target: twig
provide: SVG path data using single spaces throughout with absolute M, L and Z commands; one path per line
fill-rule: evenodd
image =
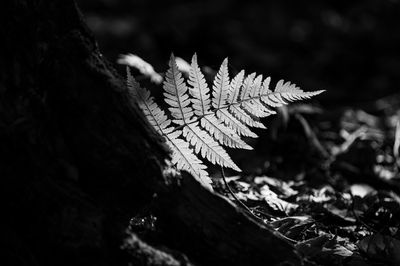
M 224 167 L 221 167 L 221 171 L 223 180 L 225 185 L 228 189 L 229 192 L 236 201 L 253 217 L 258 221 L 262 223 L 263 224 L 265 224 L 264 220 L 259 217 L 256 216 L 249 207 L 246 206 L 234 193 L 231 189 L 226 180 L 225 174 L 223 168 Z M 293 244 L 297 244 L 299 242 L 290 238 L 289 238 L 283 234 L 280 233 L 280 236 L 289 242 Z
M 272 218 L 276 218 L 274 216 L 262 211 L 255 209 L 252 210 L 252 211 L 260 214 L 261 215 L 268 216 L 266 217 Z
M 355 199 L 353 194 L 350 190 L 350 193 L 349 193 L 352 200 L 351 206 L 351 210 L 356 220 L 362 225 L 371 231 L 377 233 L 378 231 L 373 228 L 360 219 L 360 217 L 356 214 L 355 209 Z M 343 197 L 341 194 L 340 196 L 343 198 Z
M 305 118 L 301 115 L 297 113 L 295 116 L 302 126 L 306 136 L 311 143 L 320 153 L 324 158 L 328 158 L 330 155 L 320 142 L 316 135 Z
M 362 126 L 355 131 L 347 136 L 345 142 L 340 145 L 339 149 L 335 152 L 332 154 L 335 156 L 339 156 L 337 155 L 342 154 L 349 150 L 352 144 L 353 145 L 356 140 L 360 138 L 366 134 L 368 130 L 365 126 Z
M 400 143 L 400 118 L 399 116 L 396 126 L 395 135 L 395 139 L 393 147 L 393 152 L 398 168 L 400 168 L 400 157 L 399 153 Z

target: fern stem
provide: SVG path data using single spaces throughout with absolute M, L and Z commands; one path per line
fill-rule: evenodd
M 260 222 L 263 224 L 265 224 L 264 220 L 254 214 L 252 210 L 239 199 L 234 193 L 228 184 L 226 180 L 225 174 L 222 166 L 221 168 L 221 172 L 223 180 L 225 185 L 228 189 L 229 192 L 236 201 L 253 217 L 257 220 L 256 221 Z M 290 243 L 292 244 L 296 244 L 299 242 L 286 236 L 280 233 L 279 235 L 284 239 Z
M 240 200 L 234 193 L 228 184 L 226 180 L 225 174 L 223 168 L 224 167 L 221 167 L 221 171 L 223 180 L 225 185 L 227 188 L 229 192 L 236 201 L 248 212 L 258 220 L 262 220 L 261 218 L 254 215 L 251 209 Z

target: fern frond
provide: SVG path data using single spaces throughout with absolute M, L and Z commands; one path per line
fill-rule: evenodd
M 216 111 L 216 114 L 217 118 L 221 120 L 226 125 L 233 130 L 239 135 L 241 135 L 247 137 L 257 138 L 258 136 L 253 132 L 245 125 L 234 117 L 231 113 L 229 113 L 227 109 L 220 109 Z
M 220 165 L 224 167 L 228 167 L 240 172 L 240 168 L 232 161 L 230 157 L 224 149 L 205 131 L 199 128 L 197 123 L 187 125 L 183 129 L 183 135 L 194 147 L 195 153 L 198 154 L 200 153 L 202 157 L 210 161 L 211 163 Z
M 208 175 L 207 170 L 206 172 L 207 167 L 202 163 L 189 147 L 189 143 L 179 138 L 178 138 L 182 133 L 182 131 L 176 131 L 171 133 L 166 136 L 168 146 L 172 149 L 172 163 L 175 164 L 178 169 L 186 171 L 190 173 L 201 183 L 208 188 L 212 188 L 211 185 L 212 182 Z
M 281 106 L 294 101 L 306 99 L 319 94 L 324 91 L 305 92 L 292 83 L 281 80 L 277 83 L 274 91 L 269 89 L 270 78 L 263 79 L 262 75 L 251 74 L 245 77 L 244 70 L 241 71 L 230 81 L 228 70 L 228 59 L 224 60 L 213 82 L 212 91 L 210 90 L 197 62 L 197 55 L 195 54 L 192 59 L 189 71 L 188 86 L 176 64 L 175 57 L 171 55 L 169 66 L 163 85 L 164 91 L 164 99 L 167 104 L 172 120 L 159 107 L 146 89 L 140 87 L 127 69 L 127 81 L 130 93 L 143 111 L 150 124 L 166 139 L 166 143 L 172 149 L 172 162 L 181 170 L 189 172 L 205 186 L 210 187 L 211 181 L 207 174 L 206 167 L 199 158 L 198 155 L 214 164 L 240 171 L 239 167 L 235 164 L 221 145 L 233 148 L 253 149 L 240 138 L 243 136 L 256 138 L 257 136 L 249 127 L 266 128 L 258 119 L 277 113 L 272 108 Z
M 263 104 L 261 100 L 261 96 L 263 95 L 270 94 L 271 92 L 269 89 L 270 79 L 271 81 L 270 77 L 267 77 L 262 83 L 262 85 L 258 93 L 258 100 L 257 98 L 258 103 L 265 107 L 264 108 L 263 111 L 270 114 L 269 115 L 277 114 L 276 113 L 276 111 L 272 110 L 271 109 L 266 106 L 268 105 Z
M 247 125 L 251 127 L 255 127 L 264 129 L 266 128 L 263 124 L 258 121 L 258 117 L 262 116 L 264 112 L 260 112 L 254 107 L 251 99 L 252 93 L 255 89 L 253 85 L 253 81 L 257 73 L 252 73 L 245 78 L 243 82 L 242 89 L 239 98 L 237 102 L 239 104 L 231 104 L 228 110 L 232 114 L 240 121 Z
M 149 122 L 157 132 L 164 136 L 167 144 L 171 149 L 173 153 L 172 156 L 172 163 L 176 165 L 179 170 L 183 170 L 189 172 L 205 186 L 210 187 L 211 181 L 206 170 L 207 167 L 200 161 L 189 147 L 189 143 L 183 140 L 178 138 L 183 132 L 179 130 L 175 132 L 173 127 L 169 127 L 172 121 L 167 116 L 154 101 L 153 97 L 150 96 L 150 92 L 144 88 L 141 88 L 140 86 L 134 79 L 130 73 L 129 68 L 127 68 L 127 83 L 129 91 Z
M 262 103 L 261 103 L 257 97 L 261 89 L 262 83 L 262 75 L 258 75 L 251 83 L 249 91 L 248 89 L 248 94 L 247 99 L 252 98 L 248 101 L 246 101 L 242 103 L 242 107 L 246 110 L 246 112 L 250 114 L 254 117 L 257 118 L 262 117 L 266 117 L 270 115 L 270 113 L 266 111 L 266 109 Z
M 261 122 L 257 121 L 256 120 L 256 119 L 251 117 L 245 110 L 241 108 L 236 105 L 231 105 L 229 108 L 229 110 L 238 120 L 251 127 L 261 128 L 262 129 L 266 129 L 266 128 Z
M 308 99 L 323 92 L 324 90 L 315 91 L 311 92 L 305 92 L 298 87 L 297 88 L 296 84 L 292 84 L 289 82 L 284 83 L 281 79 L 277 84 L 276 86 L 275 93 L 280 93 L 285 100 L 292 101 L 299 100 Z
M 269 78 L 265 79 L 264 81 L 259 95 L 261 103 L 262 101 L 266 106 L 277 107 L 281 107 L 283 104 L 271 100 L 267 97 L 265 96 L 270 95 L 273 93 L 269 88 L 270 80 Z M 272 110 L 271 111 L 274 115 L 276 112 Z
M 244 123 L 234 117 L 240 116 L 241 111 L 236 111 L 236 107 L 231 107 L 236 104 L 239 99 L 244 78 L 244 70 L 242 70 L 234 77 L 230 83 L 228 94 L 228 98 L 226 103 L 228 108 L 227 110 L 223 109 L 217 110 L 216 114 L 219 119 L 236 133 L 243 136 L 256 138 L 258 136 L 250 130 Z
M 245 143 L 240 137 L 240 136 L 235 133 L 235 131 L 230 128 L 225 126 L 217 117 L 213 115 L 214 116 L 206 116 L 201 119 L 200 122 L 201 127 L 208 131 L 219 143 L 228 147 L 232 148 L 245 149 L 252 150 L 252 147 Z
M 269 83 L 270 81 L 270 77 L 267 77 L 263 82 L 262 79 L 262 75 L 259 75 L 254 81 L 253 85 L 255 88 L 252 93 L 251 97 L 253 98 L 252 102 L 252 106 L 256 111 L 259 117 L 266 117 L 270 115 L 276 114 L 276 112 L 270 109 L 265 105 L 263 104 L 258 96 L 262 93 L 266 86 L 267 90 L 268 90 Z
M 135 81 L 130 72 L 129 67 L 127 67 L 127 83 L 129 91 L 133 98 L 139 106 L 141 110 L 142 110 L 146 117 L 149 122 L 157 132 L 163 135 L 170 133 L 173 129 L 173 127 L 167 127 L 171 125 L 171 120 L 167 116 L 164 111 L 162 111 L 159 107 L 154 101 L 153 97 L 151 97 L 150 92 L 144 88 L 141 88 L 139 84 Z
M 284 83 L 281 79 L 276 85 L 274 93 L 270 91 L 260 97 L 261 101 L 270 106 L 275 107 L 279 107 L 287 104 L 290 102 L 301 100 L 308 99 L 321 93 L 325 91 L 321 90 L 310 92 L 305 92 L 299 88 L 289 82 Z

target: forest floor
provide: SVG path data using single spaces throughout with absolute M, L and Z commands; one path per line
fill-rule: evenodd
M 328 111 L 305 104 L 293 106 L 283 110 L 278 118 L 271 121 L 268 136 L 260 141 L 257 145 L 254 157 L 248 162 L 243 175 L 227 177 L 228 184 L 236 198 L 228 190 L 221 178 L 215 179 L 215 186 L 217 191 L 234 201 L 240 200 L 258 217 L 291 240 L 299 251 L 305 258 L 306 265 L 400 265 L 400 159 L 399 155 L 400 135 L 400 98 L 398 94 L 363 105 L 360 109 L 341 107 Z M 244 158 L 241 166 L 246 163 Z

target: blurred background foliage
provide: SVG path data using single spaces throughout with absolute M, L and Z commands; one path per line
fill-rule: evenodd
M 198 53 L 201 64 L 216 69 L 225 57 L 230 57 L 230 67 L 234 72 L 243 69 L 269 75 L 276 81 L 282 78 L 294 82 L 305 90 L 324 89 L 329 91 L 317 99 L 326 107 L 340 103 L 354 106 L 359 103 L 371 101 L 398 92 L 400 85 L 400 59 L 399 55 L 400 39 L 400 0 L 322 1 L 314 0 L 302 1 L 272 0 L 268 1 L 208 0 L 187 1 L 183 0 L 167 1 L 131 0 L 77 0 L 78 4 L 84 13 L 87 23 L 97 38 L 102 52 L 111 62 L 115 62 L 120 53 L 135 53 L 153 65 L 157 71 L 164 72 L 171 52 L 189 61 L 194 52 Z

